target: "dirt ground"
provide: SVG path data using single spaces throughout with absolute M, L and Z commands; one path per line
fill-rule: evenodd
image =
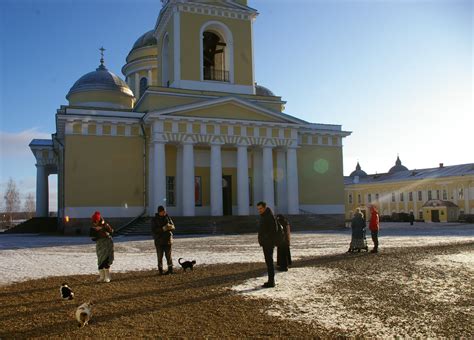
M 195 271 L 167 276 L 158 276 L 156 271 L 143 271 L 113 274 L 113 282 L 97 284 L 93 275 L 54 277 L 22 282 L 0 287 L 0 339 L 14 338 L 141 337 L 147 336 L 162 337 L 218 338 L 227 337 L 366 337 L 391 335 L 432 337 L 461 337 L 472 338 L 474 315 L 473 271 L 470 267 L 442 265 L 446 256 L 473 256 L 474 243 L 469 243 L 413 248 L 391 248 L 376 254 L 340 254 L 306 258 L 296 261 L 288 273 L 297 273 L 301 270 L 337 271 L 338 275 L 328 279 L 325 283 L 307 290 L 305 295 L 316 295 L 324 304 L 307 304 L 313 310 L 306 310 L 300 305 L 291 309 L 286 301 L 270 298 L 273 290 L 265 290 L 266 298 L 250 297 L 234 289 L 235 285 L 253 283 L 252 291 L 259 292 L 258 285 L 264 282 L 264 263 L 222 264 L 195 267 Z M 79 329 L 72 315 L 76 307 L 87 300 L 93 301 L 93 319 L 89 326 Z M 65 280 L 76 292 L 76 300 L 64 302 L 59 299 L 59 286 Z M 338 303 L 327 305 L 325 298 L 332 296 L 345 297 Z M 335 320 L 333 324 L 322 321 L 332 312 Z M 284 276 L 277 276 L 277 288 L 285 283 Z M 346 315 L 362 316 L 353 322 Z M 293 311 L 294 316 L 285 314 L 285 309 Z M 312 318 L 299 318 L 307 312 Z M 377 334 L 370 331 L 375 327 L 380 329 Z M 339 314 L 342 308 L 346 314 Z M 301 283 L 307 285 L 307 280 Z

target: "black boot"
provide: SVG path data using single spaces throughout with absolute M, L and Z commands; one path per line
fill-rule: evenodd
M 371 250 L 371 253 L 378 253 L 378 249 L 376 248 L 375 248 Z
M 275 283 L 274 279 L 270 279 L 261 286 L 264 288 L 271 288 L 275 287 Z
M 158 268 L 159 272 L 159 275 L 163 275 L 163 269 L 162 268 Z
M 168 269 L 166 273 L 164 274 L 167 275 L 173 274 L 173 267 L 168 267 Z

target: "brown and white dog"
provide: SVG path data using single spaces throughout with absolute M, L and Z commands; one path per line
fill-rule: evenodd
M 76 319 L 79 323 L 79 327 L 83 327 L 88 324 L 92 316 L 92 312 L 91 308 L 92 304 L 89 300 L 89 302 L 84 303 L 77 308 L 75 312 L 75 315 Z

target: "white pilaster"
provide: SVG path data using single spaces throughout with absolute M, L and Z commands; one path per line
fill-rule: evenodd
M 211 144 L 210 165 L 210 190 L 211 216 L 223 216 L 223 207 L 222 184 L 222 168 L 221 145 L 219 144 Z
M 195 216 L 195 193 L 194 158 L 194 152 L 192 143 L 183 143 L 183 164 L 182 168 L 183 178 L 182 184 L 183 183 L 183 205 L 182 216 Z
M 274 199 L 274 187 L 273 164 L 273 148 L 268 146 L 264 146 L 262 150 L 262 173 L 263 179 L 262 177 L 263 187 L 263 199 L 272 210 L 275 208 Z
M 45 166 L 37 164 L 36 191 L 36 217 L 47 217 L 49 208 L 49 195 L 48 178 L 48 174 Z
M 176 181 L 175 185 L 176 185 L 175 189 L 176 195 L 176 209 L 180 215 L 182 214 L 183 200 L 183 150 L 181 145 L 177 145 L 176 174 Z
M 138 99 L 140 94 L 139 91 L 140 86 L 139 85 L 140 83 L 139 72 L 136 72 L 135 75 L 135 79 L 134 94 L 138 101 Z
M 277 184 L 277 204 L 278 210 L 277 208 L 278 213 L 286 214 L 288 210 L 288 206 L 287 201 L 288 203 L 287 184 L 287 171 L 285 150 L 281 149 L 277 149 L 277 179 L 276 177 Z M 280 128 L 280 132 L 284 131 Z
M 468 184 L 467 186 L 465 186 L 463 190 L 464 192 L 464 200 L 465 198 L 464 206 L 464 210 L 465 214 L 470 214 L 470 208 L 469 204 L 470 196 L 470 188 Z
M 255 210 L 258 202 L 263 200 L 262 183 L 262 153 L 261 149 L 256 149 L 256 147 L 253 151 L 253 160 L 252 164 L 253 168 L 253 204 Z
M 165 143 L 161 142 L 154 142 L 153 153 L 153 162 L 154 166 L 153 171 L 153 192 L 154 200 L 153 211 L 156 211 L 158 206 L 162 205 L 166 208 L 166 164 L 165 147 Z
M 154 171 L 153 173 L 154 165 L 153 158 L 154 150 L 154 146 L 152 142 L 149 143 L 148 164 L 148 215 L 150 216 L 154 216 L 156 209 L 154 201 L 154 188 L 153 183 Z
M 249 215 L 249 194 L 248 171 L 248 162 L 247 145 L 237 145 L 237 191 L 238 211 L 238 215 L 245 216 Z
M 152 76 L 152 69 L 149 69 L 148 72 L 148 85 L 151 86 L 153 85 Z
M 173 29 L 174 35 L 173 44 L 174 64 L 173 62 L 174 68 L 174 81 L 175 87 L 180 87 L 181 75 L 181 59 L 180 52 L 181 42 L 180 37 L 181 39 L 180 28 L 181 28 L 180 21 L 180 14 L 179 10 L 175 7 L 173 14 Z M 202 62 L 200 66 L 202 66 Z M 194 178 L 193 181 L 194 183 Z
M 287 181 L 288 203 L 288 214 L 299 214 L 299 195 L 297 161 L 297 157 L 296 148 L 287 148 Z

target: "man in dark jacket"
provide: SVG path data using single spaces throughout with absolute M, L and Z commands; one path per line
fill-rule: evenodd
M 267 207 L 265 202 L 258 202 L 257 205 L 257 209 L 260 216 L 259 228 L 258 235 L 258 241 L 260 246 L 262 246 L 266 264 L 268 272 L 268 282 L 264 283 L 262 287 L 267 288 L 275 287 L 274 272 L 273 251 L 275 246 L 276 232 L 277 232 L 275 219 L 272 210 L 268 207 Z
M 159 274 L 162 275 L 163 273 L 163 255 L 165 255 L 167 261 L 168 271 L 164 274 L 173 274 L 173 265 L 171 255 L 172 251 L 171 250 L 173 240 L 173 236 L 172 232 L 175 228 L 174 224 L 170 217 L 168 216 L 164 207 L 159 205 L 158 212 L 152 220 L 152 232 L 157 253 Z

